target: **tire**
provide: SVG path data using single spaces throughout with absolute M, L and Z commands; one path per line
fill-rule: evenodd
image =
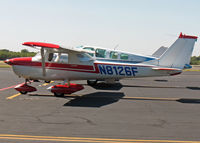
M 50 83 L 52 81 L 50 80 L 45 80 L 45 83 Z
M 64 93 L 54 93 L 54 96 L 59 97 L 64 97 Z
M 87 80 L 87 84 L 91 86 L 95 86 L 97 84 L 97 80 Z
M 29 92 L 25 91 L 20 91 L 21 94 L 27 94 Z

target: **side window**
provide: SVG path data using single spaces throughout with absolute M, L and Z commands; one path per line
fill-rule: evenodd
M 128 58 L 128 54 L 122 53 L 120 55 L 120 59 L 124 60 L 128 60 L 129 56 Z
M 61 63 L 68 63 L 68 54 L 63 54 L 63 52 L 60 56 L 59 61 Z
M 88 47 L 86 47 L 82 48 L 90 51 L 94 51 L 94 48 Z M 89 55 L 93 57 L 95 55 L 92 53 L 88 53 Z
M 118 52 L 111 51 L 110 54 L 110 58 L 113 59 L 118 59 Z
M 106 50 L 100 49 L 96 49 L 95 53 L 96 51 L 95 56 L 101 58 L 105 58 L 106 56 Z

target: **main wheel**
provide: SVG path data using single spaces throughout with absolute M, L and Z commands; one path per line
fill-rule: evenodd
M 91 86 L 95 86 L 97 84 L 97 80 L 87 80 L 87 84 Z
M 59 97 L 64 97 L 64 93 L 56 93 L 55 91 L 54 96 Z
M 20 91 L 21 94 L 27 94 L 29 92 L 25 91 Z
M 50 80 L 45 80 L 45 83 L 50 83 L 52 81 Z

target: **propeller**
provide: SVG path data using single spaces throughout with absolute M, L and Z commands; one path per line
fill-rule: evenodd
M 44 49 L 45 48 L 41 47 L 41 51 L 42 65 L 42 72 L 43 76 L 46 76 L 46 73 L 45 62 Z

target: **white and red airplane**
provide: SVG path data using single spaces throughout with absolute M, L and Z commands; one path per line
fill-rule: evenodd
M 98 47 L 88 46 L 81 46 L 74 48 L 65 48 L 59 45 L 47 43 L 37 42 L 26 42 L 22 45 L 29 46 L 35 48 L 40 48 L 40 52 L 34 57 L 30 57 L 16 58 L 6 60 L 5 63 L 11 65 L 15 74 L 26 79 L 25 83 L 18 86 L 15 89 L 24 94 L 28 92 L 36 91 L 36 88 L 29 85 L 27 81 L 32 80 L 43 80 L 47 81 L 56 80 L 60 80 L 64 81 L 63 85 L 55 85 L 50 88 L 51 92 L 53 92 L 55 96 L 64 96 L 64 94 L 69 94 L 83 89 L 83 85 L 70 83 L 70 81 L 77 80 L 87 80 L 88 85 L 94 85 L 100 80 L 104 80 L 109 83 L 113 83 L 117 80 L 125 78 L 151 77 L 156 76 L 170 76 L 180 74 L 184 68 L 188 68 L 192 67 L 189 65 L 191 56 L 194 46 L 194 44 L 198 37 L 194 36 L 184 35 L 181 33 L 176 41 L 168 48 L 164 48 L 160 49 L 155 53 L 151 56 L 145 56 L 121 51 L 102 48 Z

